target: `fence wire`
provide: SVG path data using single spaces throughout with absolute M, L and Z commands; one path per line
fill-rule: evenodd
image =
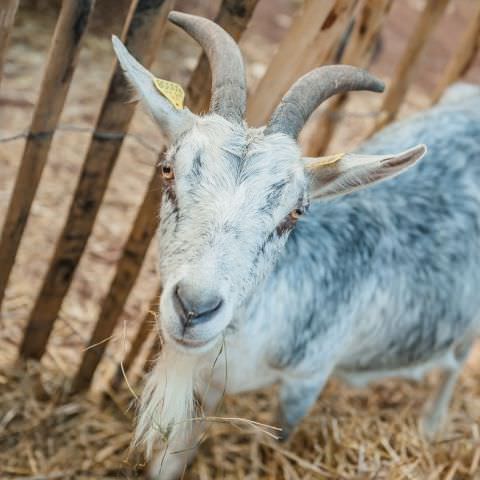
M 134 133 L 98 131 L 93 128 L 81 125 L 67 124 L 60 124 L 56 129 L 34 133 L 31 132 L 27 129 L 23 129 L 9 135 L 0 136 L 0 143 L 5 143 L 25 138 L 32 138 L 53 135 L 58 131 L 62 132 L 70 132 L 87 133 L 92 134 L 94 138 L 106 140 L 111 140 L 122 139 L 127 137 L 132 139 L 149 151 L 158 155 L 163 151 L 163 148 L 158 148 L 154 145 L 143 135 Z M 381 113 L 381 111 L 360 112 L 348 111 L 335 111 L 331 112 L 326 110 L 319 113 L 320 115 L 327 116 L 334 121 L 338 121 L 347 118 L 377 118 Z
M 70 132 L 89 133 L 95 138 L 106 140 L 111 140 L 122 139 L 128 137 L 134 139 L 139 144 L 148 150 L 158 155 L 164 149 L 155 147 L 145 136 L 133 133 L 99 131 L 89 127 L 80 125 L 63 124 L 52 130 L 33 133 L 26 129 L 20 130 L 13 134 L 5 136 L 0 136 L 0 143 L 5 143 L 25 138 L 36 138 L 44 136 L 54 135 L 58 131 Z

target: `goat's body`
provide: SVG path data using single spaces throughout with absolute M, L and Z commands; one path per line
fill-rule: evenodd
M 308 411 L 330 376 L 335 375 L 358 387 L 388 376 L 400 376 L 419 379 L 432 368 L 439 367 L 443 372 L 439 388 L 422 420 L 422 427 L 427 436 L 435 435 L 444 420 L 458 375 L 473 340 L 480 330 L 480 90 L 467 88 L 468 99 L 462 101 L 454 90 L 447 93 L 453 100 L 384 130 L 362 146 L 361 153 L 380 154 L 392 150 L 400 151 L 415 143 L 426 143 L 430 147 L 427 157 L 408 172 L 394 179 L 329 202 L 312 202 L 308 215 L 300 220 L 288 239 L 285 250 L 274 269 L 238 312 L 226 333 L 223 354 L 214 351 L 204 357 L 204 367 L 198 370 L 200 391 L 209 391 L 205 402 L 211 411 L 223 392 L 238 393 L 280 383 L 280 421 L 287 435 Z M 173 479 L 195 451 L 190 449 L 189 454 L 172 462 Z
M 409 172 L 395 179 L 331 202 L 313 202 L 308 215 L 300 221 L 288 240 L 285 254 L 263 285 L 238 315 L 237 330 L 227 335 L 228 391 L 238 392 L 293 378 L 303 378 L 322 383 L 332 372 L 356 384 L 391 375 L 418 377 L 434 366 L 455 368 L 454 348 L 474 337 L 480 329 L 480 119 L 480 95 L 465 102 L 443 105 L 388 128 L 364 145 L 362 152 L 374 154 L 385 153 L 388 149 L 401 150 L 414 143 L 427 142 L 430 150 L 426 159 Z M 218 367 L 217 379 L 222 379 L 222 368 Z
M 234 393 L 280 383 L 280 422 L 286 436 L 310 409 L 329 376 L 336 374 L 356 384 L 391 375 L 419 376 L 434 366 L 443 367 L 444 378 L 422 425 L 427 436 L 435 432 L 445 415 L 458 373 L 480 328 L 480 227 L 480 89 L 468 85 L 450 89 L 438 107 L 381 132 L 358 152 L 326 159 L 303 158 L 296 139 L 310 114 L 331 95 L 357 90 L 383 91 L 384 84 L 364 70 L 348 66 L 323 66 L 304 75 L 288 90 L 263 129 L 250 129 L 243 121 L 246 105 L 246 84 L 240 52 L 229 35 L 211 21 L 173 11 L 169 18 L 201 43 L 212 65 L 212 99 L 210 113 L 200 117 L 158 93 L 151 75 L 116 38 L 112 41 L 120 63 L 133 86 L 172 143 L 160 163 L 163 193 L 158 234 L 160 254 L 159 271 L 162 282 L 159 323 L 165 345 L 142 395 L 135 442 L 144 445 L 149 456 L 159 441 L 159 454 L 150 472 L 161 480 L 179 478 L 191 455 L 204 422 L 187 422 L 195 412 L 193 389 L 203 399 L 204 411 L 212 413 L 224 390 Z M 429 145 L 428 157 L 408 173 L 367 190 L 358 190 L 395 176 L 416 164 L 426 154 L 425 144 Z M 225 349 L 217 351 L 222 338 Z

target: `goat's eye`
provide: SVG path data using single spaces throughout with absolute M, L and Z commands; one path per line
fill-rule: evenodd
M 166 165 L 162 165 L 161 170 L 162 177 L 167 180 L 170 180 L 174 178 L 174 171 L 172 166 L 168 164 L 164 164 Z
M 305 208 L 303 207 L 298 207 L 296 208 L 290 212 L 290 216 L 293 220 L 297 220 L 304 214 L 305 210 Z

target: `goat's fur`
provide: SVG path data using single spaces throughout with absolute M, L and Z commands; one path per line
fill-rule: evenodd
M 188 356 L 180 353 L 167 344 L 163 349 L 154 367 L 147 377 L 142 395 L 134 441 L 136 445 L 142 445 L 145 449 L 147 458 L 151 457 L 155 447 L 159 442 L 167 441 L 171 434 L 171 430 L 194 415 L 194 406 L 193 399 L 195 366 L 199 361 L 193 356 Z M 188 431 L 191 427 L 187 421 L 182 430 Z
M 172 111 L 164 98 L 142 96 L 154 115 L 172 133 L 172 144 L 163 161 L 175 169 L 175 180 L 165 180 L 159 227 L 159 270 L 163 286 L 159 326 L 165 341 L 164 351 L 148 379 L 141 406 L 136 439 L 145 444 L 149 453 L 168 431 L 168 443 L 176 448 L 162 451 L 152 470 L 153 478 L 172 479 L 180 475 L 194 450 L 195 436 L 186 419 L 195 416 L 194 389 L 212 411 L 222 392 L 235 393 L 280 383 L 280 419 L 287 434 L 306 414 L 332 373 L 358 385 L 393 374 L 418 378 L 433 367 L 441 367 L 448 375 L 423 425 L 427 434 L 433 434 L 444 416 L 458 371 L 480 326 L 480 88 L 461 86 L 450 90 L 438 106 L 384 129 L 333 170 L 309 169 L 312 159 L 302 159 L 296 141 L 281 133 L 265 136 L 262 130 L 233 124 L 213 113 L 201 117 Z M 182 326 L 173 301 L 177 284 L 182 281 L 195 296 L 220 295 L 224 302 L 212 318 L 193 327 Z M 392 176 L 413 165 L 407 173 L 364 190 L 352 191 Z M 425 159 L 416 164 L 425 149 L 408 150 L 412 145 L 424 143 L 430 147 Z M 307 209 L 296 225 L 290 212 Z M 193 349 L 192 342 L 203 343 Z M 391 156 L 392 151 L 405 153 Z

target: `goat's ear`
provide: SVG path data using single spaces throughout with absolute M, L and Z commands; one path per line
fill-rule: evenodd
M 413 165 L 423 157 L 427 150 L 425 145 L 419 145 L 399 154 L 385 155 L 340 154 L 329 157 L 305 159 L 305 167 L 310 176 L 310 198 L 330 198 L 346 194 L 356 190 L 395 176 Z
M 178 109 L 166 98 L 157 90 L 154 84 L 154 76 L 131 55 L 121 41 L 116 36 L 112 36 L 113 47 L 118 60 L 127 78 L 139 96 L 141 101 L 145 104 L 151 114 L 171 141 L 193 125 L 194 115 L 186 108 Z

